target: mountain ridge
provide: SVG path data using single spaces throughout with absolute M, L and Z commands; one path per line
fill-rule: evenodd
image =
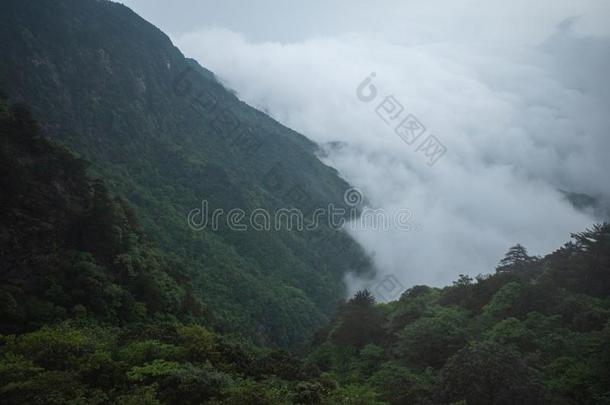
M 186 222 L 187 214 L 207 200 L 211 210 L 239 208 L 249 212 L 259 207 L 272 212 L 280 208 L 296 208 L 306 212 L 331 203 L 344 207 L 343 195 L 349 185 L 316 157 L 316 144 L 239 100 L 216 80 L 211 72 L 184 57 L 165 34 L 123 6 L 112 2 L 61 0 L 23 1 L 7 0 L 0 5 L 0 54 L 0 86 L 13 101 L 29 103 L 44 132 L 92 163 L 91 172 L 104 178 L 111 190 L 132 202 L 145 231 L 163 250 L 185 259 L 203 299 L 240 331 L 274 344 L 291 345 L 302 343 L 310 331 L 322 325 L 346 292 L 342 276 L 349 271 L 368 272 L 373 270 L 362 249 L 345 234 L 324 226 L 314 232 L 318 240 L 328 240 L 311 249 L 310 235 L 294 232 L 232 232 L 228 229 L 193 231 Z M 242 139 L 256 139 L 257 149 Z M 279 314 L 274 311 L 276 307 L 285 307 Z

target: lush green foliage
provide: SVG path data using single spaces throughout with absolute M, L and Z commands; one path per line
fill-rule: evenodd
M 589 404 L 610 402 L 610 371 L 610 225 L 602 224 L 573 236 L 573 241 L 544 258 L 530 258 L 521 246 L 511 248 L 493 276 L 461 277 L 450 287 L 439 289 L 416 285 L 395 302 L 381 305 L 365 290 L 340 307 L 331 323 L 317 334 L 304 361 L 286 352 L 257 349 L 212 329 L 221 327 L 192 293 L 192 282 L 180 260 L 168 257 L 145 239 L 129 203 L 111 195 L 102 181 L 90 179 L 85 173 L 86 163 L 44 137 L 25 106 L 9 106 L 2 100 L 0 104 L 0 176 L 2 220 L 0 224 L 0 297 L 1 301 L 0 391 L 6 403 L 243 403 L 309 403 L 348 404 L 465 403 L 471 404 L 540 403 Z
M 387 304 L 375 304 L 366 292 L 361 292 L 340 310 L 330 326 L 318 335 L 308 359 L 321 370 L 334 376 L 340 384 L 367 387 L 382 401 L 393 404 L 438 403 L 497 404 L 525 403 L 594 404 L 610 403 L 610 229 L 610 224 L 603 224 L 573 236 L 573 241 L 544 258 L 530 258 L 523 248 L 511 248 L 494 275 L 476 277 L 460 276 L 453 286 L 440 289 L 418 286 L 409 289 L 398 301 Z
M 182 264 L 166 257 L 146 241 L 139 228 L 132 209 L 124 200 L 112 197 L 102 181 L 88 179 L 84 170 L 86 163 L 73 157 L 69 152 L 41 137 L 36 123 L 31 117 L 27 108 L 17 105 L 9 108 L 0 100 L 4 112 L 0 120 L 0 187 L 3 191 L 0 207 L 2 214 L 0 225 L 0 267 L 1 333 L 20 332 L 74 316 L 82 318 L 92 317 L 112 323 L 122 323 L 155 319 L 204 319 L 203 305 L 191 293 L 191 284 L 185 281 Z
M 16 337 L 10 336 L 2 338 L 0 353 L 0 389 L 3 403 L 56 404 L 71 403 L 105 403 L 140 404 L 179 403 L 190 404 L 213 403 L 233 404 L 354 403 L 340 400 L 336 402 L 333 398 L 346 393 L 316 370 L 305 368 L 300 361 L 283 352 L 261 351 L 242 344 L 228 337 L 215 334 L 200 326 L 169 323 L 159 323 L 145 327 L 141 325 L 125 328 L 102 327 L 95 324 L 74 320 Z
M 44 139 L 26 107 L 0 101 L 0 186 L 5 192 L 0 202 L 3 214 L 0 223 L 0 295 L 1 301 L 0 392 L 5 403 L 131 403 L 372 404 L 453 403 L 486 404 L 525 403 L 597 404 L 610 402 L 610 277 L 610 224 L 602 224 L 572 236 L 574 240 L 545 258 L 529 258 L 524 248 L 511 248 L 493 276 L 461 277 L 450 287 L 442 289 L 417 286 L 405 292 L 399 301 L 378 305 L 368 291 L 361 291 L 339 308 L 332 322 L 319 331 L 301 360 L 291 353 L 258 348 L 222 332 L 222 327 L 194 295 L 191 278 L 179 259 L 168 257 L 146 239 L 128 202 L 112 196 L 102 180 L 93 180 L 85 174 L 86 163 L 54 143 Z
M 273 212 L 279 208 L 298 208 L 309 214 L 314 207 L 343 206 L 343 192 L 349 187 L 333 169 L 319 162 L 315 144 L 242 102 L 196 62 L 186 59 L 162 32 L 119 3 L 90 0 L 3 0 L 0 4 L 0 86 L 12 100 L 29 104 L 48 136 L 60 141 L 92 164 L 91 171 L 104 179 L 109 191 L 130 201 L 146 234 L 163 252 L 178 259 L 181 268 L 192 280 L 193 294 L 211 307 L 225 328 L 243 333 L 259 342 L 291 347 L 302 344 L 314 330 L 324 324 L 344 291 L 343 276 L 346 271 L 367 271 L 369 264 L 360 247 L 344 234 L 323 226 L 318 232 L 258 231 L 231 232 L 223 220 L 219 228 L 196 231 L 187 226 L 187 214 L 207 201 L 211 210 L 223 209 L 226 214 L 237 207 L 249 214 L 257 207 Z
M 67 403 L 164 403 L 289 404 L 294 403 L 353 404 L 375 395 L 356 386 L 339 387 L 334 380 L 285 351 L 272 351 L 251 346 L 239 338 L 221 334 L 213 328 L 224 326 L 212 318 L 191 291 L 192 285 L 179 260 L 168 258 L 146 240 L 128 203 L 111 195 L 101 180 L 91 180 L 85 173 L 86 164 L 61 147 L 41 137 L 38 126 L 25 106 L 9 106 L 0 98 L 0 186 L 2 190 L 0 232 L 0 392 L 2 403 Z
M 52 141 L 46 139 L 27 107 L 0 102 L 0 396 L 2 403 L 237 404 L 610 404 L 610 224 L 601 224 L 573 236 L 573 241 L 544 258 L 530 257 L 521 245 L 511 248 L 493 276 L 461 277 L 446 289 L 413 286 L 398 301 L 379 305 L 366 290 L 336 308 L 334 300 L 343 294 L 342 277 L 346 269 L 366 271 L 368 264 L 361 251 L 347 237 L 324 228 L 313 239 L 297 232 L 231 232 L 226 227 L 196 233 L 186 226 L 186 213 L 206 198 L 214 209 L 299 206 L 339 201 L 346 184 L 316 159 L 312 143 L 241 102 L 194 62 L 185 60 L 164 35 L 119 4 L 88 0 L 6 0 L 0 3 L 0 81 L 13 99 L 29 101 Z M 230 124 L 201 109 L 201 94 L 236 115 L 241 126 L 263 142 L 257 154 L 228 142 Z M 262 348 L 252 342 L 295 347 L 319 328 L 309 346 L 298 353 Z M 308 201 L 292 201 L 288 192 L 297 185 Z M 61 146 L 57 140 L 78 151 L 93 167 Z M 189 66 L 196 75 L 177 81 Z

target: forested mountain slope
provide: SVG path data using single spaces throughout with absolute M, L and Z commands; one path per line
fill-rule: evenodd
M 9 108 L 4 99 L 0 99 L 0 208 L 2 215 L 0 222 L 0 334 L 20 333 L 70 318 L 87 316 L 113 324 L 123 324 L 154 319 L 208 321 L 201 301 L 193 297 L 191 286 L 181 263 L 162 254 L 143 235 L 130 205 L 123 199 L 111 196 L 103 181 L 86 177 L 86 161 L 76 158 L 64 148 L 41 137 L 38 125 L 26 106 L 16 105 Z
M 530 257 L 522 245 L 513 246 L 492 274 L 460 278 L 445 289 L 414 285 L 395 302 L 378 304 L 367 290 L 344 302 L 343 276 L 348 271 L 370 272 L 370 264 L 360 248 L 344 234 L 325 226 L 315 231 L 237 231 L 224 224 L 217 228 L 187 225 L 187 215 L 207 201 L 210 210 L 299 208 L 307 213 L 331 203 L 341 207 L 348 185 L 316 158 L 316 145 L 242 102 L 196 62 L 186 59 L 164 34 L 122 5 L 103 0 L 3 0 L 0 4 L 0 88 L 8 97 L 0 96 L 0 402 L 10 404 L 145 404 L 450 404 L 610 404 L 610 224 L 604 223 L 572 235 L 572 241 L 545 257 Z M 290 352 L 276 346 L 299 348 Z
M 442 289 L 416 285 L 406 291 L 398 301 L 380 305 L 364 290 L 342 307 L 329 326 L 318 333 L 308 360 L 322 371 L 331 374 L 341 385 L 386 403 L 397 404 L 610 404 L 610 224 L 602 224 L 573 235 L 573 240 L 544 258 L 530 257 L 521 245 L 512 247 L 493 274 L 475 277 L 461 276 L 453 285 Z
M 369 263 L 360 248 L 345 235 L 325 227 L 315 232 L 255 231 L 232 232 L 226 228 L 195 230 L 187 226 L 187 214 L 207 201 L 210 210 L 239 208 L 249 213 L 260 206 L 272 212 L 279 208 L 298 208 L 308 213 L 331 202 L 341 207 L 347 184 L 316 158 L 316 145 L 241 101 L 217 81 L 213 74 L 183 56 L 163 33 L 124 6 L 107 1 L 83 0 L 5 0 L 0 3 L 0 87 L 14 101 L 29 104 L 45 135 L 60 141 L 92 164 L 91 171 L 105 179 L 109 189 L 132 203 L 146 233 L 166 252 L 178 258 L 193 280 L 193 294 L 215 309 L 215 313 L 231 327 L 262 342 L 288 346 L 302 343 L 311 331 L 323 324 L 339 299 L 344 296 L 343 277 L 346 271 L 368 271 Z
M 85 173 L 87 163 L 40 135 L 38 126 L 24 105 L 9 106 L 0 98 L 0 295 L 0 394 L 4 404 L 90 403 L 149 404 L 337 404 L 354 405 L 389 404 L 610 404 L 610 224 L 601 224 L 573 236 L 573 241 L 543 258 L 529 256 L 522 245 L 511 247 L 493 275 L 461 276 L 452 286 L 441 289 L 422 286 L 411 287 L 396 301 L 378 305 L 367 290 L 341 305 L 329 324 L 320 330 L 299 358 L 285 351 L 274 351 L 245 343 L 243 339 L 222 333 L 224 322 L 214 318 L 214 308 L 205 308 L 193 293 L 191 278 L 181 259 L 164 254 L 144 235 L 128 202 L 111 194 L 101 179 L 94 180 Z
M 318 370 L 310 368 L 285 351 L 274 351 L 249 345 L 241 338 L 217 333 L 227 324 L 214 319 L 193 294 L 190 279 L 179 259 L 164 255 L 142 233 L 129 203 L 110 194 L 101 179 L 94 180 L 85 173 L 87 162 L 76 158 L 63 147 L 43 138 L 27 107 L 22 105 L 10 106 L 0 97 L 0 305 L 0 397 L 3 404 L 117 403 L 122 404 L 199 403 L 258 404 L 323 401 L 328 404 L 336 403 L 343 393 L 332 380 L 322 378 Z

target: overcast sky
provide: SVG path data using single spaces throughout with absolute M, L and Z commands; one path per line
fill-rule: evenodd
M 559 189 L 592 194 L 606 203 L 610 198 L 610 79 L 610 2 L 601 0 L 477 1 L 279 1 L 194 1 L 129 0 L 124 3 L 169 34 L 179 49 L 212 71 L 245 101 L 270 113 L 276 119 L 322 145 L 339 140 L 343 146 L 329 149 L 325 161 L 338 169 L 342 176 L 362 190 L 372 207 L 394 212 L 407 208 L 422 229 L 409 232 L 397 229 L 385 231 L 350 230 L 375 261 L 379 274 L 375 280 L 346 279 L 351 290 L 375 284 L 391 273 L 407 287 L 416 284 L 446 285 L 462 274 L 490 273 L 508 247 L 520 241 L 533 254 L 547 254 L 567 240 L 571 232 L 578 232 L 601 218 L 593 211 L 577 211 L 565 200 Z M 405 114 L 414 114 L 427 131 L 410 146 L 393 131 Z M 417 146 L 419 142 L 432 133 L 448 150 L 432 167 Z M 403 107 L 403 115 L 386 123 L 375 110 L 389 96 Z M 378 96 L 367 103 L 357 96 L 358 86 L 374 71 L 371 83 Z

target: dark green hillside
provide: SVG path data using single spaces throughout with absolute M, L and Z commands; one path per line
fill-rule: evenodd
M 514 245 L 490 275 L 462 276 L 449 287 L 411 286 L 397 301 L 381 304 L 366 290 L 344 303 L 343 276 L 348 271 L 370 272 L 368 258 L 351 239 L 325 225 L 316 231 L 233 229 L 222 219 L 218 227 L 212 225 L 212 211 L 265 209 L 298 208 L 307 213 L 331 203 L 342 206 L 347 184 L 316 158 L 316 145 L 241 101 L 196 62 L 185 58 L 164 34 L 122 5 L 103 0 L 1 0 L 0 5 L 0 88 L 8 94 L 0 97 L 0 403 L 5 404 L 64 404 L 405 405 L 506 405 L 511 404 L 610 405 L 610 223 L 601 223 L 572 236 L 571 241 L 545 257 L 531 257 L 523 245 Z M 574 205 L 590 210 L 596 202 L 586 195 L 565 194 Z
M 2 215 L 0 222 L 0 334 L 22 332 L 69 318 L 89 316 L 109 323 L 120 324 L 156 319 L 174 320 L 178 319 L 205 320 L 205 311 L 199 299 L 193 297 L 191 287 L 186 279 L 184 266 L 162 254 L 144 238 L 133 211 L 126 201 L 112 196 L 102 181 L 89 179 L 85 173 L 86 163 L 59 146 L 41 137 L 38 126 L 26 107 L 17 105 L 8 108 L 4 100 L 0 99 L 0 208 Z
M 394 302 L 378 305 L 367 290 L 340 306 L 330 323 L 320 330 L 300 358 L 285 351 L 274 351 L 245 343 L 242 339 L 222 333 L 223 326 L 198 299 L 183 260 L 160 252 L 141 230 L 135 214 L 126 201 L 111 195 L 102 180 L 93 180 L 84 172 L 87 164 L 60 146 L 43 138 L 27 107 L 21 105 L 9 106 L 0 98 L 0 292 L 0 392 L 3 404 L 117 403 L 122 404 L 340 404 L 349 405 L 394 404 L 609 404 L 610 398 L 610 224 L 602 224 L 574 235 L 572 241 L 544 258 L 530 257 L 522 245 L 511 247 L 493 275 L 463 276 L 446 289 L 413 286 Z
M 127 202 L 110 194 L 101 180 L 93 180 L 85 174 L 86 163 L 56 144 L 43 138 L 28 109 L 20 104 L 10 107 L 0 98 L 0 283 L 0 397 L 3 404 L 162 404 L 189 404 L 212 403 L 234 404 L 305 403 L 313 401 L 328 404 L 335 404 L 345 394 L 335 383 L 287 352 L 252 347 L 240 339 L 211 331 L 214 321 L 192 292 L 191 284 L 182 264 L 158 251 L 141 232 L 135 215 Z
M 367 271 L 369 264 L 358 246 L 342 234 L 324 229 L 316 233 L 244 231 L 235 233 L 226 229 L 194 231 L 187 226 L 187 214 L 207 200 L 210 210 L 239 208 L 248 213 L 258 207 L 271 209 L 296 207 L 307 211 L 330 202 L 341 204 L 347 184 L 315 157 L 316 147 L 310 141 L 243 103 L 214 79 L 214 75 L 180 53 L 163 33 L 124 6 L 106 1 L 82 0 L 5 0 L 0 3 L 0 85 L 12 100 L 30 104 L 46 135 L 58 140 L 92 163 L 92 172 L 106 179 L 110 191 L 126 197 L 133 205 L 145 231 L 166 252 L 179 258 L 193 278 L 194 294 L 215 309 L 219 319 L 225 319 L 227 326 L 264 342 L 290 346 L 302 342 L 312 330 L 323 324 L 337 300 L 344 295 L 342 276 L 347 270 Z

